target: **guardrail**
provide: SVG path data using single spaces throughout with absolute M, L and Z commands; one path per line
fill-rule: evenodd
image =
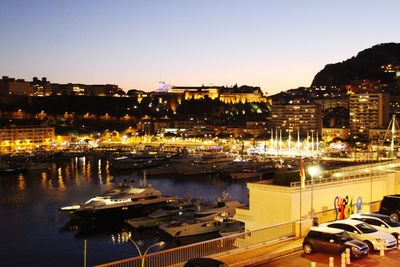
M 396 159 L 398 160 L 379 161 L 381 162 L 371 163 L 369 163 L 353 166 L 344 167 L 336 169 L 329 171 L 324 172 L 325 175 L 333 175 L 334 173 L 343 172 L 347 172 L 359 170 L 364 170 L 367 168 L 372 170 L 380 167 L 384 167 L 390 165 L 397 166 L 395 165 L 400 166 L 400 160 Z
M 313 186 L 323 185 L 324 184 L 341 182 L 348 181 L 355 181 L 368 179 L 380 177 L 386 175 L 381 172 L 374 172 L 368 173 L 370 172 L 366 173 L 361 173 L 354 175 L 345 175 L 341 176 L 341 175 L 334 176 L 327 178 L 320 178 L 316 179 L 315 178 L 312 183 L 311 180 L 306 180 L 305 182 L 305 186 L 310 186 L 313 182 Z M 290 187 L 300 187 L 301 183 L 301 182 L 297 181 L 296 182 L 292 182 L 290 183 Z
M 382 176 L 382 171 L 384 171 L 379 168 L 387 168 L 388 166 L 392 168 L 400 166 L 400 160 L 393 160 L 389 161 L 370 164 L 366 164 L 342 168 L 331 171 L 326 171 L 321 174 L 327 178 L 317 178 L 313 179 L 313 184 L 315 185 L 327 183 L 331 183 L 344 181 L 355 180 L 359 180 L 369 178 L 374 178 Z M 301 183 L 300 181 L 290 182 L 290 187 L 300 187 Z M 365 171 L 354 175 L 349 175 L 345 173 L 350 173 L 355 171 L 359 171 L 361 170 Z M 305 185 L 311 185 L 311 180 L 306 180 Z
M 190 259 L 195 258 L 213 255 L 222 255 L 232 253 L 238 250 L 248 249 L 254 246 L 264 244 L 278 240 L 293 237 L 295 236 L 295 222 L 286 222 L 288 223 L 279 224 L 265 228 L 246 232 L 202 242 L 158 252 L 146 255 L 99 265 L 96 267 L 138 267 L 142 265 L 142 261 L 144 260 L 144 266 L 151 267 L 160 267 L 178 265 L 183 263 Z

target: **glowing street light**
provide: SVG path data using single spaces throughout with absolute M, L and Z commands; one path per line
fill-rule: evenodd
M 140 256 L 142 257 L 141 262 L 141 267 L 144 267 L 145 265 L 145 257 L 150 249 L 156 247 L 162 247 L 166 244 L 164 241 L 160 241 L 148 247 L 143 254 L 142 254 L 140 249 L 138 245 L 131 237 L 131 233 L 129 232 L 123 232 L 121 235 L 121 239 L 126 242 L 128 240 L 132 242 L 132 243 L 135 247 L 139 255 Z
M 320 168 L 317 164 L 316 166 L 312 166 L 308 168 L 308 171 L 311 177 L 311 217 L 313 220 L 313 226 L 315 221 L 314 219 L 314 215 L 313 198 L 313 191 L 314 181 L 314 177 L 320 173 Z

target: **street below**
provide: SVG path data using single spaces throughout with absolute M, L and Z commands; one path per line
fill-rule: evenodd
M 334 257 L 334 266 L 341 266 L 341 259 L 340 255 L 333 255 L 321 253 L 315 253 L 310 255 L 306 255 L 303 251 L 300 251 L 290 255 L 282 257 L 278 259 L 270 261 L 266 263 L 254 265 L 252 266 L 257 267 L 272 267 L 303 266 L 311 266 L 311 262 L 316 262 L 316 266 L 329 266 L 329 257 Z M 351 260 L 351 264 L 346 266 L 372 266 L 376 267 L 381 266 L 400 266 L 400 250 L 395 249 L 393 250 L 385 251 L 385 256 L 380 256 L 378 251 L 372 253 L 367 257 Z

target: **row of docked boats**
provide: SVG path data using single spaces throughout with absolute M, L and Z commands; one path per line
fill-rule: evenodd
M 15 173 L 27 171 L 41 171 L 50 169 L 51 165 L 51 164 L 46 162 L 26 161 L 0 161 L 0 173 L 6 174 L 9 173 Z
M 223 153 L 216 153 L 200 155 L 192 155 L 185 153 L 172 155 L 152 153 L 154 154 L 141 154 L 125 155 L 121 157 L 116 157 L 110 160 L 110 164 L 115 170 L 134 169 L 146 169 L 146 173 L 151 176 L 156 175 L 167 175 L 174 174 L 184 176 L 193 176 L 213 174 L 219 174 L 222 176 L 227 177 L 233 180 L 250 179 L 258 178 L 259 179 L 268 178 L 272 174 L 297 168 L 299 166 L 291 166 L 294 164 L 271 159 L 262 161 L 244 160 L 238 160 L 230 155 Z
M 73 219 L 78 219 L 85 223 L 97 224 L 96 223 L 126 222 L 134 228 L 142 228 L 157 227 L 174 237 L 179 237 L 196 235 L 215 232 L 220 232 L 222 235 L 231 234 L 235 232 L 244 231 L 244 224 L 232 219 L 235 213 L 235 209 L 243 205 L 237 201 L 227 200 L 226 196 L 212 203 L 205 203 L 198 200 L 193 200 L 189 198 L 179 199 L 173 196 L 164 195 L 158 190 L 146 184 L 144 179 L 140 186 L 136 187 L 132 184 L 124 183 L 105 193 L 99 196 L 96 196 L 81 204 L 76 204 L 60 208 L 60 211 L 67 214 Z
M 237 232 L 244 230 L 244 224 L 233 219 L 236 209 L 243 205 L 237 201 L 231 201 L 220 199 L 214 203 L 186 202 L 181 203 L 177 205 L 169 205 L 155 211 L 147 216 L 140 217 L 127 220 L 126 222 L 134 228 L 138 229 L 145 228 L 158 227 L 173 237 L 180 237 L 196 235 L 215 232 L 219 232 L 223 235 L 232 234 L 234 229 Z

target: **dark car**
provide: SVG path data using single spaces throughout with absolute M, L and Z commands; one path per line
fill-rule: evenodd
M 384 197 L 381 203 L 379 213 L 383 214 L 388 215 L 394 220 L 399 221 L 400 215 L 400 194 L 396 194 L 394 195 L 389 195 Z
M 351 257 L 353 258 L 357 258 L 368 255 L 368 246 L 364 242 L 353 239 L 346 231 L 339 229 L 320 226 L 318 227 L 311 227 L 308 233 L 303 242 L 303 249 L 306 254 L 310 254 L 314 252 L 322 252 L 330 254 L 340 254 L 344 252 L 348 248 L 350 249 Z
M 193 258 L 195 259 L 191 259 L 184 264 L 184 267 L 228 267 L 228 265 L 221 261 L 215 259 L 209 258 Z

